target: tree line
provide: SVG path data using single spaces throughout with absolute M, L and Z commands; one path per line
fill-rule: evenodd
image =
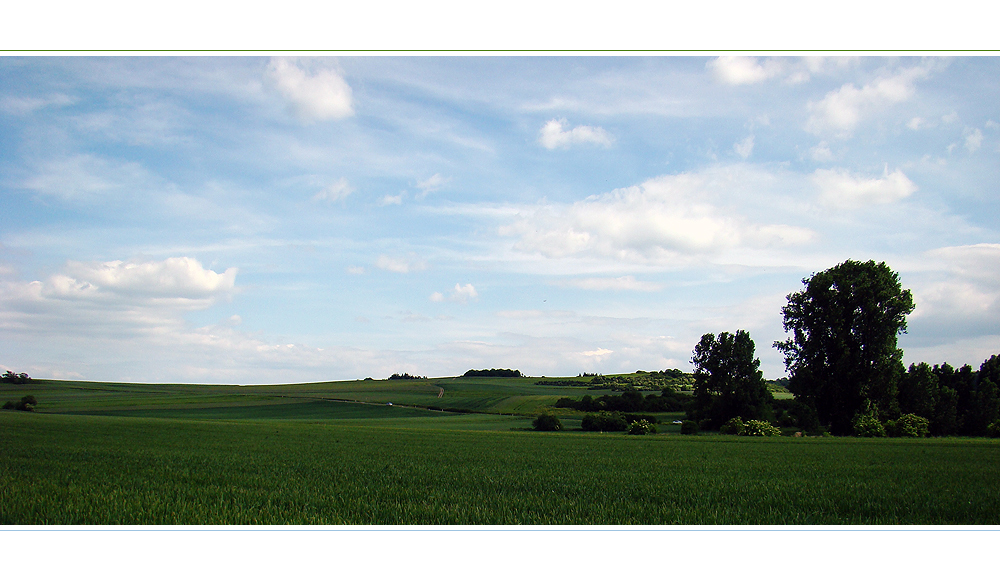
M 907 370 L 902 363 L 903 351 L 897 348 L 897 336 L 906 331 L 906 318 L 915 308 L 910 290 L 902 289 L 898 275 L 884 263 L 848 261 L 802 280 L 806 288 L 787 296 L 788 304 L 782 309 L 784 330 L 792 336 L 773 345 L 783 353 L 789 376 L 787 388 L 794 396 L 794 401 L 776 401 L 766 387 L 749 332 L 704 334 L 692 353 L 695 370 L 694 401 L 688 406 L 688 417 L 703 429 L 719 429 L 734 419 L 766 421 L 840 435 L 939 435 L 1000 436 L 1000 356 L 995 355 L 984 361 L 977 372 L 967 364 L 957 370 L 945 362 L 939 365 L 913 364 Z

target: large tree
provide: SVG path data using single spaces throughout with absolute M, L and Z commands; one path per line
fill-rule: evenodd
M 753 419 L 771 419 L 771 405 L 772 397 L 759 370 L 760 361 L 755 356 L 755 345 L 747 331 L 738 330 L 735 335 L 723 331 L 717 338 L 711 333 L 705 334 L 695 347 L 692 362 L 695 366 L 695 379 L 694 390 L 695 400 L 694 419 L 707 421 L 709 428 L 716 429 L 732 417 L 741 417 L 746 420 Z
M 847 261 L 803 280 L 805 290 L 788 295 L 788 304 L 782 309 L 785 331 L 791 331 L 793 336 L 782 342 L 775 342 L 775 347 L 783 353 L 790 376 L 789 390 L 800 400 L 814 407 L 822 423 L 828 424 L 834 434 L 850 434 L 854 415 L 873 404 L 882 414 L 893 414 L 896 403 L 895 392 L 898 379 L 904 370 L 901 350 L 897 349 L 897 335 L 906 331 L 906 316 L 914 310 L 911 291 L 902 289 L 899 276 L 883 263 Z

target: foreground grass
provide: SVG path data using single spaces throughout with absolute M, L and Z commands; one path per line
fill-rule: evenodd
M 1000 446 L 996 441 L 949 439 L 921 440 L 794 439 L 658 436 L 642 438 L 603 434 L 449 430 L 433 428 L 421 417 L 366 422 L 239 421 L 51 415 L 7 412 L 0 417 L 0 524 L 671 524 L 998 524 L 1000 517 Z

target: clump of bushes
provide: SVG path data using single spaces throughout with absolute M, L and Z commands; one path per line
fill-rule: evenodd
M 541 413 L 533 422 L 533 426 L 536 431 L 559 431 L 563 429 L 562 424 L 558 417 L 550 413 Z
M 853 423 L 854 435 L 861 437 L 885 437 L 886 433 L 885 428 L 873 410 L 855 416 Z
M 920 438 L 929 436 L 929 420 L 916 414 L 909 413 L 901 416 L 897 419 L 886 422 L 885 427 L 887 435 L 894 437 L 916 437 Z
M 619 413 L 600 412 L 596 414 L 589 414 L 585 415 L 581 423 L 581 427 L 584 431 L 619 432 L 625 432 L 628 428 L 629 424 L 625 417 Z
M 681 425 L 681 434 L 688 435 L 697 435 L 699 428 L 698 423 L 692 420 L 684 420 Z
M 999 420 L 992 423 L 987 426 L 987 433 L 988 437 L 993 438 L 1000 438 L 1000 420 Z
M 627 433 L 630 435 L 646 435 L 656 433 L 656 429 L 655 425 L 646 420 L 637 420 L 632 422 L 629 427 Z
M 725 434 L 737 435 L 740 436 L 745 435 L 746 427 L 741 417 L 737 416 L 729 420 L 720 427 L 720 433 Z
M 763 420 L 748 420 L 745 425 L 744 435 L 751 436 L 761 436 L 765 437 L 780 436 L 781 432 L 780 429 L 774 426 L 767 421 Z
M 8 401 L 3 405 L 3 409 L 8 409 L 32 412 L 37 404 L 37 399 L 32 395 L 28 395 L 21 398 L 19 402 Z
M 4 383 L 21 384 L 27 383 L 32 379 L 25 373 L 18 373 L 8 370 L 0 377 L 0 382 Z

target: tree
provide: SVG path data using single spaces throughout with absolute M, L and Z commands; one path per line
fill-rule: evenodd
M 799 399 L 815 409 L 821 423 L 830 425 L 831 433 L 843 435 L 852 433 L 852 421 L 869 401 L 887 418 L 896 414 L 896 386 L 903 369 L 901 350 L 897 349 L 897 335 L 906 331 L 906 316 L 914 310 L 911 291 L 902 289 L 898 275 L 884 263 L 848 261 L 802 280 L 806 289 L 787 296 L 788 304 L 782 309 L 784 330 L 793 332 L 791 338 L 773 345 L 785 355 L 785 364 L 790 374 L 789 390 Z
M 562 423 L 557 416 L 549 413 L 542 413 L 533 420 L 533 426 L 536 431 L 558 431 L 563 429 Z
M 695 349 L 692 362 L 695 366 L 695 402 L 694 419 L 705 421 L 709 427 L 715 429 L 731 418 L 740 417 L 747 419 L 770 419 L 772 412 L 770 404 L 772 397 L 759 370 L 760 360 L 754 357 L 756 346 L 746 331 L 738 330 L 735 335 L 722 331 L 717 339 L 713 333 L 704 334 Z

